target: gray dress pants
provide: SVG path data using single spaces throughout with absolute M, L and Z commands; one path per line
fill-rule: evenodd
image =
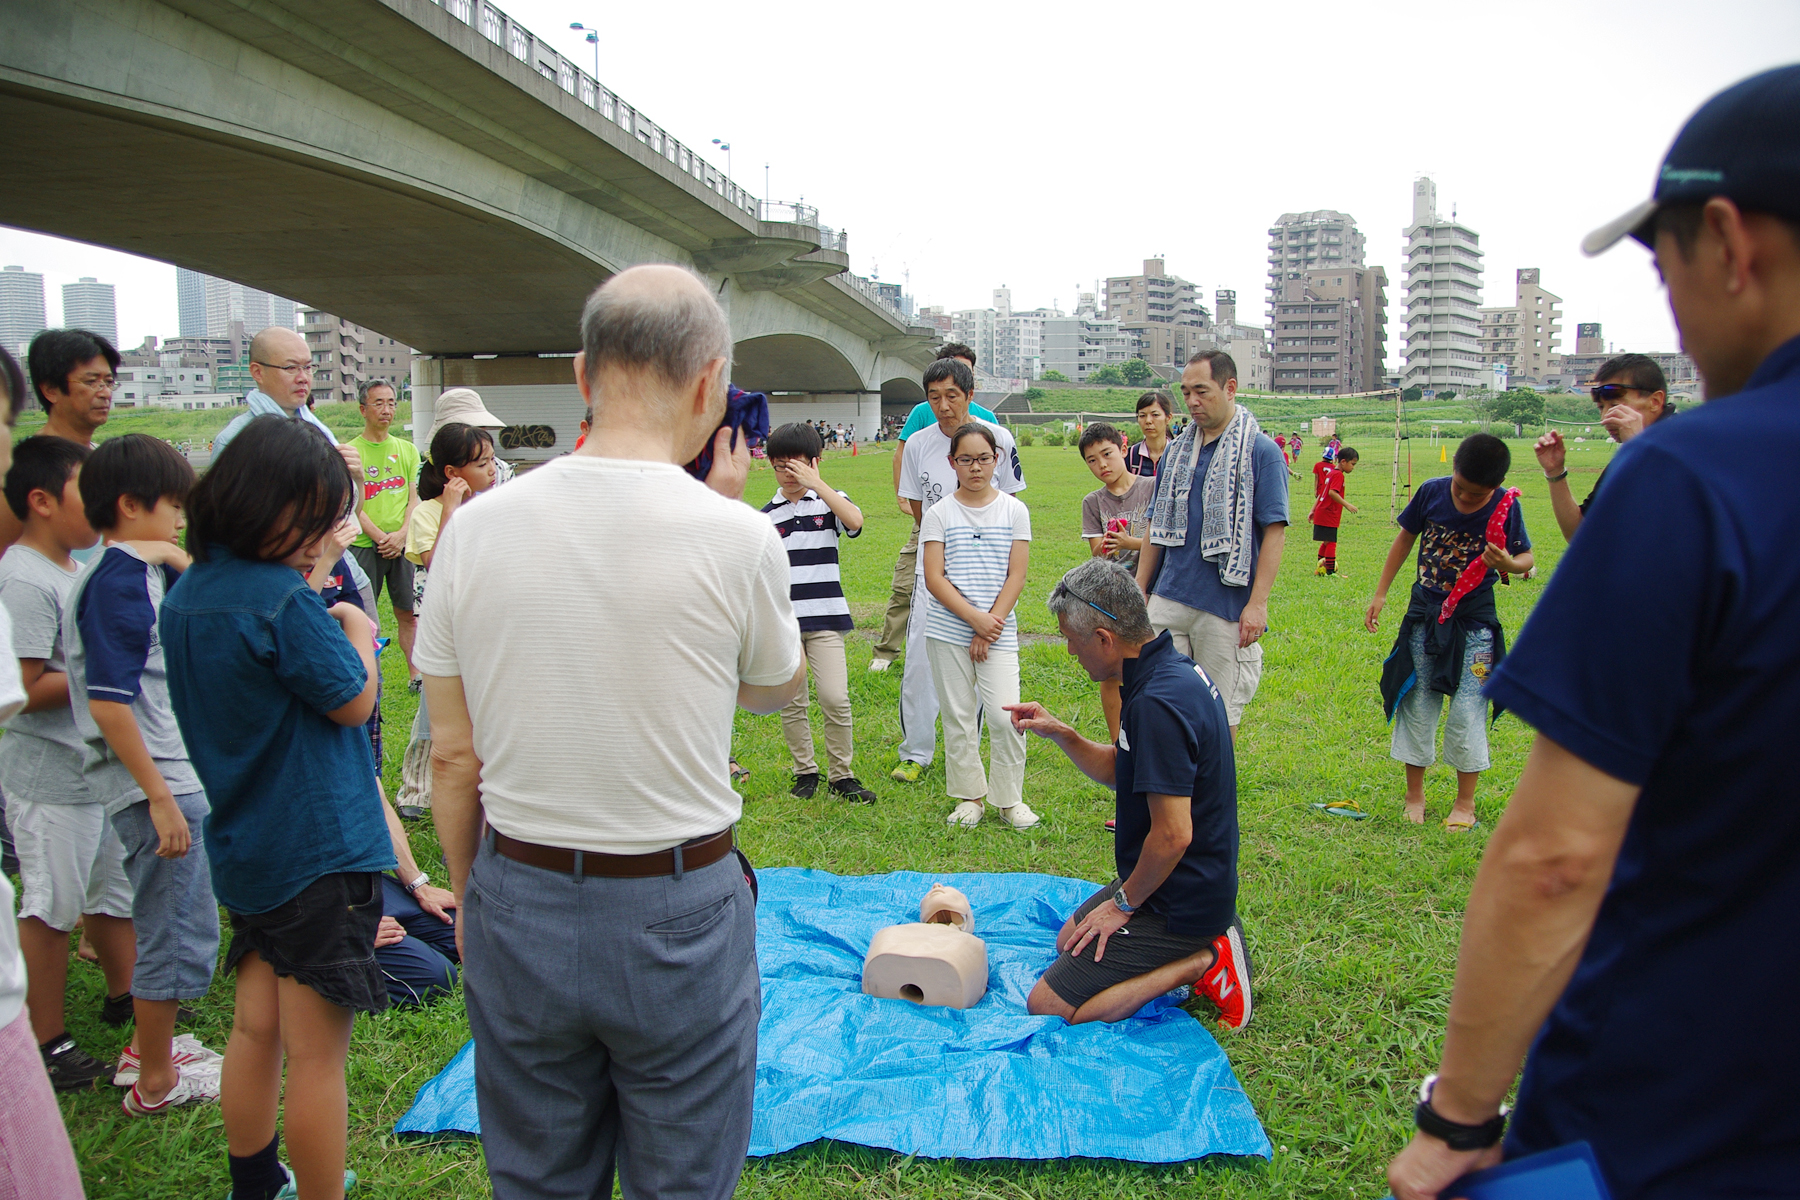
M 477 1097 L 486 1162 L 495 1200 L 611 1200 L 615 1167 L 625 1200 L 723 1200 L 734 1192 L 750 1138 L 760 1000 L 752 895 L 734 854 L 682 876 L 623 879 L 555 873 L 495 855 L 485 836 L 467 887 L 463 912 L 465 996 L 476 1053 Z

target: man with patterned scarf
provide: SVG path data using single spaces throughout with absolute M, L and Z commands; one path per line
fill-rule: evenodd
M 1237 374 L 1234 359 L 1221 350 L 1196 353 L 1184 370 L 1180 389 L 1193 420 L 1163 454 L 1151 507 L 1148 537 L 1139 560 L 1138 579 L 1147 596 L 1149 618 L 1156 631 L 1170 630 L 1176 649 L 1200 665 L 1222 695 L 1234 740 L 1243 713 L 1259 686 L 1263 656 L 1260 640 L 1268 625 L 1268 599 L 1279 567 L 1288 519 L 1288 472 L 1281 450 L 1261 430 L 1253 414 L 1236 404 Z

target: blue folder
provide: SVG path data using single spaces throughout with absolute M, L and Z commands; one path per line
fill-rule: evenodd
M 1465 1176 L 1445 1189 L 1442 1195 L 1446 1200 L 1612 1200 L 1590 1145 L 1584 1141 L 1508 1162 Z

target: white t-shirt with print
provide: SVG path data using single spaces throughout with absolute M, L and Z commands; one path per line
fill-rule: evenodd
M 1011 495 L 999 492 L 991 502 L 981 507 L 966 507 L 953 493 L 931 509 L 922 522 L 919 540 L 921 546 L 934 541 L 944 544 L 946 579 L 978 610 L 989 611 L 1005 585 L 1013 542 L 1032 540 L 1028 507 Z M 926 637 L 967 646 L 975 634 L 971 626 L 922 588 L 916 595 L 928 596 Z M 992 645 L 997 650 L 1018 650 L 1016 611 L 1009 610 L 1001 636 Z
M 790 601 L 789 564 L 774 526 L 754 508 L 718 495 L 674 465 L 573 455 L 552 460 L 457 512 L 437 541 L 414 661 L 428 676 L 461 676 L 470 711 L 487 821 L 508 836 L 545 845 L 621 854 L 654 852 L 735 824 L 742 805 L 727 776 L 738 685 L 768 686 L 788 682 L 801 664 L 800 632 Z
M 937 502 L 955 491 L 960 486 L 950 459 L 950 439 L 936 423 L 910 436 L 903 445 L 898 496 L 919 501 L 927 514 Z M 1003 426 L 971 416 L 969 422 L 984 426 L 995 434 L 998 458 L 992 479 L 995 488 L 1010 495 L 1026 489 L 1015 440 Z M 923 580 L 923 557 L 916 566 L 916 578 Z

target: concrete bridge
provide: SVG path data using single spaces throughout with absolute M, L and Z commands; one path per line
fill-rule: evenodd
M 929 327 L 913 326 L 848 273 L 847 234 L 820 224 L 816 209 L 755 199 L 577 65 L 483 0 L 7 0 L 0 44 L 0 161 L 0 222 L 136 253 L 255 286 L 336 313 L 419 349 L 413 392 L 420 420 L 442 387 L 477 386 L 495 413 L 554 433 L 515 434 L 509 455 L 529 461 L 569 449 L 581 406 L 570 375 L 581 304 L 595 284 L 633 263 L 688 263 L 713 282 L 733 322 L 738 384 L 775 394 L 777 421 L 805 414 L 874 430 L 881 400 L 923 399 L 917 380 L 937 339 Z

